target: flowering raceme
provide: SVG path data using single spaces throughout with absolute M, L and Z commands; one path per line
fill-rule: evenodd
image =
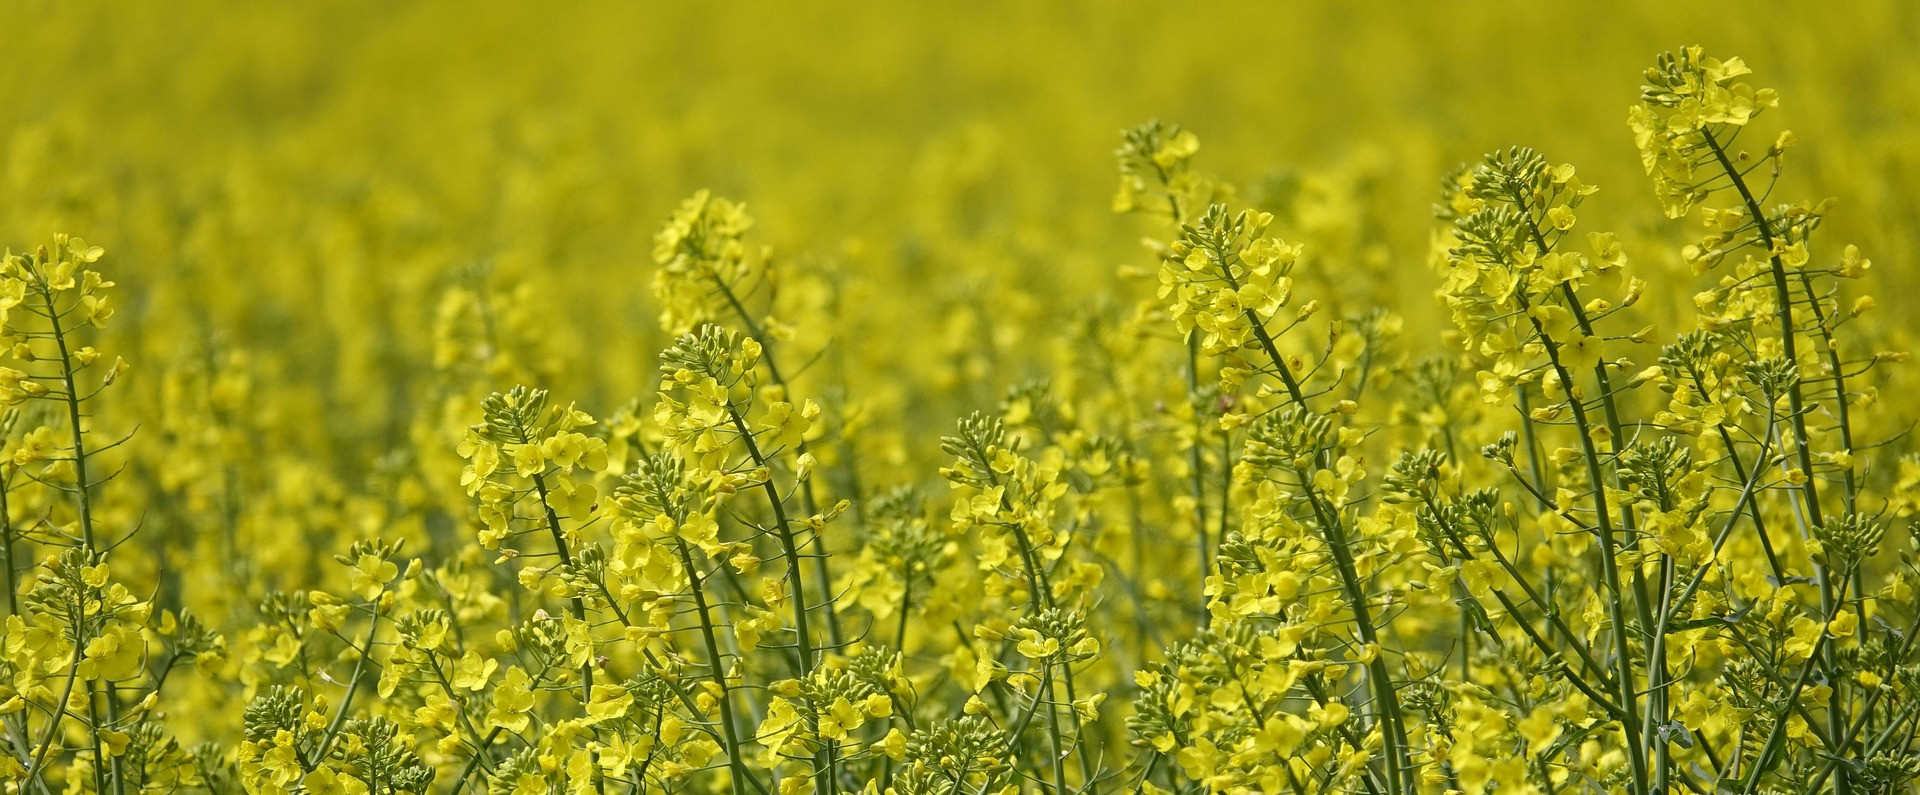
M 490 197 L 513 222 L 488 257 L 459 258 L 435 244 L 459 214 L 399 182 L 343 188 L 360 222 L 325 215 L 303 237 L 351 270 L 369 247 L 419 267 L 402 300 L 335 286 L 360 316 L 418 315 L 418 334 L 391 336 L 340 322 L 283 351 L 259 330 L 297 321 L 162 284 L 120 292 L 122 254 L 69 235 L 0 261 L 0 547 L 8 586 L 0 648 L 0 772 L 5 792 L 596 795 L 612 792 L 925 795 L 1256 793 L 1901 793 L 1920 787 L 1920 614 L 1912 540 L 1920 481 L 1899 365 L 1908 333 L 1855 289 L 1877 275 L 1861 246 L 1832 241 L 1828 202 L 1784 200 L 1791 133 L 1769 130 L 1779 99 L 1740 61 L 1689 47 L 1658 57 L 1618 139 L 1636 142 L 1660 213 L 1629 221 L 1635 195 L 1527 146 L 1502 147 L 1444 175 L 1432 218 L 1398 219 L 1397 171 L 1358 163 L 1234 182 L 1208 172 L 1197 132 L 1156 120 L 1122 132 L 1112 208 L 1082 208 L 1053 230 L 1006 235 L 997 151 L 1023 145 L 982 130 L 930 147 L 900 190 L 919 219 L 889 240 L 792 238 L 836 234 L 831 201 L 810 218 L 700 190 L 668 211 L 646 250 L 599 258 L 588 298 L 553 265 L 607 238 L 561 238 L 607 207 L 567 154 L 599 134 L 561 118 L 497 133 L 523 155 Z M 1138 224 L 1147 240 L 1114 289 L 1075 302 L 1070 280 L 1100 224 Z M 234 220 L 287 213 L 240 169 L 231 178 Z M 1424 271 L 1380 242 L 1403 222 L 1431 242 Z M 1011 270 L 929 275 L 1002 258 Z M 302 390 L 305 367 L 324 368 L 325 391 Z

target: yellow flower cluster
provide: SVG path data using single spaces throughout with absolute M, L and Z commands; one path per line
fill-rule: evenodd
M 1644 165 L 1669 219 L 1682 217 L 1706 195 L 1714 174 L 1710 170 L 1725 161 L 1729 130 L 1746 127 L 1756 115 L 1779 104 L 1775 91 L 1736 80 L 1751 71 L 1740 58 L 1719 59 L 1705 56 L 1702 47 L 1690 46 L 1662 55 L 1655 66 L 1648 69 L 1641 103 L 1630 109 L 1629 122 Z M 1793 141 L 1791 132 L 1783 132 L 1766 156 L 1778 158 Z

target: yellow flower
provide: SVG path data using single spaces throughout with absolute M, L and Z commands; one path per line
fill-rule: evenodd
M 1580 334 L 1576 334 L 1560 347 L 1562 358 L 1562 365 L 1572 372 L 1579 372 L 1594 368 L 1602 361 L 1604 342 L 1597 337 Z
M 903 761 L 906 753 L 907 739 L 904 733 L 897 727 L 892 727 L 882 740 L 875 744 L 875 747 L 888 757 L 896 762 Z
M 1547 219 L 1553 228 L 1560 231 L 1564 231 L 1572 228 L 1576 220 L 1573 211 L 1564 205 L 1559 205 L 1549 209 L 1547 213 Z
M 1516 728 L 1520 735 L 1536 750 L 1545 748 L 1561 735 L 1561 729 L 1552 711 L 1546 707 L 1537 707 L 1516 724 Z
M 364 782 L 351 775 L 337 773 L 329 768 L 321 767 L 307 774 L 302 780 L 307 792 L 313 795 L 366 795 L 368 788 Z
M 587 707 L 588 723 L 597 723 L 618 718 L 624 715 L 634 701 L 633 693 L 624 686 L 617 684 L 596 684 L 591 692 L 591 699 Z
M 595 507 L 598 497 L 595 487 L 587 483 L 577 483 L 569 477 L 562 475 L 552 479 L 548 486 L 546 503 L 560 518 L 585 519 L 591 514 Z
M 414 719 L 424 727 L 447 732 L 454 727 L 459 716 L 459 709 L 444 693 L 432 692 L 423 697 L 423 705 L 415 710 Z
M 125 624 L 114 624 L 87 643 L 80 670 L 82 676 L 89 679 L 103 679 L 114 681 L 129 679 L 141 673 L 146 657 L 146 645 L 139 629 Z
M 821 412 L 821 408 L 811 400 L 806 400 L 800 409 L 788 402 L 776 402 L 769 405 L 764 425 L 770 432 L 765 444 L 769 451 L 792 449 L 799 445 L 813 422 Z
M 99 588 L 105 585 L 109 576 L 109 568 L 107 564 L 103 563 L 98 565 L 83 567 L 82 572 L 82 581 L 94 588 Z
M 514 732 L 525 731 L 530 724 L 530 711 L 535 703 L 530 687 L 531 679 L 525 671 L 517 666 L 511 666 L 495 689 L 491 700 L 492 706 L 487 716 L 488 726 Z
M 360 556 L 349 569 L 350 588 L 363 598 L 370 600 L 376 598 L 389 582 L 400 574 L 396 564 L 373 553 L 365 553 Z
M 1827 624 L 1827 632 L 1836 637 L 1845 637 L 1853 634 L 1858 625 L 1857 615 L 1853 612 L 1842 609 Z
M 468 690 L 477 691 L 485 688 L 492 675 L 497 669 L 499 664 L 497 660 L 491 657 L 484 657 L 473 651 L 469 650 L 460 660 L 452 677 L 452 684 L 456 687 Z
M 545 472 L 545 459 L 540 445 L 533 443 L 522 443 L 508 446 L 517 474 L 523 477 L 531 477 Z
M 646 759 L 653 753 L 657 740 L 650 736 L 631 737 L 617 732 L 609 735 L 599 748 L 599 764 L 610 776 L 617 777 L 624 776 L 632 763 L 637 759 Z
M 1060 643 L 1057 639 L 1044 636 L 1036 630 L 1023 630 L 1023 638 L 1017 645 L 1018 652 L 1027 658 L 1038 660 L 1052 657 L 1060 651 Z
M 593 472 L 606 468 L 608 447 L 604 440 L 587 436 L 577 432 L 566 432 L 548 438 L 541 446 L 541 454 L 556 466 L 568 470 L 580 467 Z

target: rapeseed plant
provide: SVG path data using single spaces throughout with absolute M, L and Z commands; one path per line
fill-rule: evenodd
M 609 279 L 651 287 L 611 311 L 554 282 L 531 252 L 572 251 L 536 229 L 481 262 L 444 262 L 431 196 L 366 185 L 367 214 L 410 221 L 380 241 L 438 276 L 417 286 L 420 339 L 378 340 L 361 328 L 306 359 L 262 341 L 273 320 L 206 298 L 205 313 L 114 294 L 106 250 L 74 236 L 0 261 L 0 331 L 13 361 L 0 368 L 0 544 L 8 587 L 0 663 L 0 770 L 8 793 L 889 793 L 1212 793 L 1913 792 L 1920 779 L 1920 615 L 1912 544 L 1920 475 L 1896 378 L 1907 331 L 1855 290 L 1871 261 L 1820 233 L 1829 203 L 1775 199 L 1797 141 L 1743 61 L 1688 47 L 1658 57 L 1626 121 L 1663 218 L 1597 228 L 1626 214 L 1574 167 L 1524 145 L 1500 148 L 1440 179 L 1424 269 L 1389 262 L 1367 239 L 1387 224 L 1376 171 L 1233 182 L 1209 171 L 1197 132 L 1155 121 L 1122 132 L 1113 209 L 1148 235 L 1124 273 L 1140 285 L 1066 314 L 1054 283 L 931 285 L 903 311 L 860 263 L 895 257 L 926 275 L 998 212 L 962 189 L 893 252 L 854 241 L 796 254 L 742 202 L 702 189 L 667 213 L 642 264 Z M 924 179 L 972 183 L 985 133 L 926 164 Z M 1429 330 L 1386 298 L 1403 281 L 1431 293 L 1446 331 Z M 534 193 L 567 189 L 520 173 L 499 189 L 502 206 L 556 209 Z M 314 231 L 323 255 L 352 259 L 364 227 Z M 109 335 L 127 316 L 182 335 L 163 343 Z M 285 385 L 314 364 L 338 369 L 324 395 Z M 521 132 L 531 163 L 565 126 Z M 148 384 L 108 349 L 164 364 Z M 1021 257 L 1065 257 L 1059 240 L 1026 240 Z M 235 176 L 233 213 L 259 187 Z

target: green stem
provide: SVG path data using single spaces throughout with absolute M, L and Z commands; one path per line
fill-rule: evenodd
M 1540 605 L 1550 624 L 1560 630 L 1575 653 L 1580 657 L 1588 672 L 1594 673 L 1604 686 L 1608 683 L 1601 667 L 1578 637 L 1561 621 L 1552 606 L 1542 601 L 1517 569 L 1500 550 L 1497 544 L 1489 540 L 1488 551 L 1534 604 Z M 1547 659 L 1555 658 L 1560 652 L 1520 614 L 1519 605 L 1499 587 L 1489 589 L 1503 608 Z M 1624 719 L 1626 715 L 1623 708 L 1604 696 L 1562 662 L 1561 667 L 1569 683 L 1617 719 Z M 1462 560 L 1471 561 L 1475 559 L 1459 528 L 1443 522 L 1445 515 L 1431 496 L 1423 495 L 1429 514 L 1442 523 Z M 1469 592 L 1465 596 L 1478 604 L 1479 600 Z M 1465 623 L 1466 617 L 1464 606 L 1461 614 Z
M 1617 450 L 1626 440 L 1608 370 L 1608 361 L 1595 362 L 1593 369 L 1597 390 L 1595 401 L 1600 406 L 1610 437 L 1610 449 Z M 1584 429 L 1589 427 L 1579 402 L 1573 399 L 1574 384 L 1570 375 L 1555 359 L 1554 365 L 1567 389 L 1582 431 L 1583 449 L 1589 457 L 1597 504 L 1604 505 L 1607 501 L 1605 485 L 1599 479 L 1597 449 Z M 1652 601 L 1647 588 L 1643 567 L 1637 565 L 1633 568 L 1631 582 L 1636 609 L 1642 630 L 1654 624 Z M 1539 255 L 1546 256 L 1553 251 L 1534 216 L 1530 198 L 1517 192 L 1509 197 L 1519 209 Z M 1580 333 L 1595 338 L 1594 328 L 1571 282 L 1562 282 L 1558 287 Z M 1620 507 L 1619 528 L 1623 534 L 1622 547 L 1637 543 L 1634 539 L 1637 524 L 1632 503 L 1623 502 Z M 1654 649 L 1648 644 L 1646 664 L 1650 676 L 1658 676 L 1657 671 L 1664 668 L 1664 660 L 1653 657 Z M 1664 719 L 1664 708 L 1655 697 L 1649 701 L 1647 723 Z M 1639 792 L 1647 792 L 1648 783 L 1643 768 L 1634 782 Z M 1619 467 L 1613 467 L 1614 485 L 1621 486 Z M 1666 774 L 1663 767 L 1655 772 L 1655 777 L 1664 780 Z M 1618 653 L 1624 655 L 1629 651 L 1623 642 Z M 1645 730 L 1644 735 L 1651 739 L 1651 730 Z M 1541 328 L 1543 341 L 1547 337 Z M 1547 340 L 1551 352 L 1553 343 Z M 1615 588 L 1616 600 L 1620 591 Z M 1640 754 L 1644 763 L 1644 749 Z
M 731 695 L 709 609 L 688 545 L 684 540 L 676 538 L 675 542 L 696 607 L 701 635 L 708 655 L 709 676 L 719 691 L 718 703 L 721 714 L 721 721 L 727 744 L 728 762 L 735 776 L 742 780 L 753 781 L 744 766 L 742 746 L 739 739 L 731 701 Z
M 1189 333 L 1188 338 L 1188 400 L 1194 415 L 1193 439 L 1189 445 L 1191 496 L 1194 502 L 1193 513 L 1199 566 L 1198 573 L 1202 594 L 1199 609 L 1199 625 L 1204 630 L 1210 618 L 1205 595 L 1205 583 L 1212 570 L 1212 564 L 1206 520 L 1204 474 L 1204 462 L 1201 446 L 1204 422 L 1200 398 L 1198 374 L 1199 360 L 1199 343 L 1197 334 Z
M 717 277 L 713 280 L 722 294 L 726 298 L 750 336 L 763 346 L 760 361 L 766 365 L 771 382 L 780 387 L 790 401 L 793 396 L 789 383 L 783 375 L 773 351 L 773 340 L 767 337 L 729 285 Z M 830 558 L 823 538 L 816 535 L 812 542 L 818 549 L 814 570 L 816 585 L 824 596 L 834 593 L 830 568 Z M 796 483 L 803 511 L 810 515 L 818 514 L 818 510 L 810 482 Z M 835 648 L 841 647 L 843 641 L 837 613 L 830 609 L 826 612 L 828 638 Z M 796 442 L 794 454 L 803 456 L 809 451 L 806 441 L 802 439 Z
M 371 615 L 366 637 L 338 708 L 334 716 L 330 721 L 321 739 L 307 765 L 310 770 L 324 761 L 333 741 L 344 724 L 359 686 L 367 661 L 371 657 L 380 619 L 379 607 L 377 598 L 370 606 Z
M 1583 431 L 1578 434 L 1592 489 L 1596 520 L 1602 544 L 1599 556 L 1604 580 L 1611 596 L 1607 605 L 1615 643 L 1616 682 L 1621 704 L 1629 718 L 1621 722 L 1627 741 L 1629 761 L 1632 768 L 1634 793 L 1647 793 L 1647 763 L 1640 736 L 1637 700 L 1630 649 L 1630 633 L 1623 610 L 1624 592 L 1615 554 L 1619 547 L 1616 543 L 1607 494 L 1607 482 L 1601 470 L 1601 458 L 1590 435 L 1583 430 L 1591 427 L 1583 401 L 1576 396 L 1577 386 L 1571 375 L 1561 362 L 1558 345 L 1546 332 L 1538 319 L 1530 316 L 1525 298 L 1518 298 L 1521 314 L 1527 316 L 1545 348 L 1550 364 L 1566 390 L 1568 404 L 1574 414 L 1575 427 Z
M 70 662 L 65 689 L 51 713 L 49 723 L 43 731 L 42 736 L 33 755 L 33 761 L 24 777 L 28 780 L 37 780 L 45 765 L 48 753 L 54 737 L 65 717 L 67 704 L 72 696 L 79 678 L 79 668 L 85 644 L 81 643 L 76 621 L 74 654 Z
M 800 657 L 799 676 L 804 678 L 814 670 L 814 657 L 803 578 L 803 565 L 792 527 L 786 514 L 783 500 L 770 474 L 761 483 L 775 520 L 775 530 L 788 564 L 787 580 L 792 591 L 793 612 L 796 636 L 796 647 Z M 816 789 L 822 793 L 831 793 L 838 787 L 830 772 L 836 767 L 836 757 L 832 744 L 823 744 L 815 761 L 815 771 L 828 773 L 815 776 Z M 755 438 L 738 411 L 729 404 L 728 414 L 752 461 L 763 469 L 768 469 L 768 462 L 756 443 Z M 833 604 L 828 600 L 824 605 L 830 614 Z M 828 590 L 824 597 L 830 600 L 832 591 Z
M 61 321 L 61 315 L 56 306 L 51 289 L 43 289 L 42 293 L 53 338 L 57 345 L 61 364 L 65 406 L 70 424 L 72 451 L 76 482 L 76 499 L 84 544 L 90 555 L 96 551 L 96 546 L 87 466 L 88 460 L 84 438 L 80 401 L 75 388 L 74 367 Z
M 1793 709 L 1815 670 L 1820 667 L 1815 660 L 1828 648 L 1829 633 L 1823 628 L 1791 690 L 1787 694 L 1774 717 L 1773 725 L 1759 755 L 1746 781 L 1739 791 L 1741 795 L 1751 795 L 1756 792 L 1761 778 L 1772 769 L 1776 761 L 1775 753 L 1784 739 L 1788 715 Z M 1830 621 L 1834 613 L 1828 612 L 1825 619 Z
M 789 564 L 787 578 L 789 586 L 792 590 L 793 611 L 800 661 L 799 671 L 803 677 L 814 669 L 813 651 L 802 572 L 802 561 L 791 525 L 785 511 L 784 501 L 770 475 L 761 484 L 774 517 L 776 534 Z M 751 460 L 759 467 L 766 468 L 769 464 L 737 409 L 728 406 L 728 415 L 747 451 Z
M 5 555 L 6 602 L 9 616 L 19 615 L 15 535 L 10 516 L 9 496 L 10 492 L 10 478 L 0 479 L 0 546 L 0 553 Z M 10 474 L 11 464 L 2 464 L 0 468 L 5 470 Z
M 54 301 L 52 290 L 43 284 L 41 294 L 45 302 L 46 314 L 59 354 L 63 387 L 63 402 L 69 418 L 75 479 L 75 495 L 84 544 L 90 565 L 95 565 L 94 557 L 98 553 L 93 522 L 87 449 L 85 443 L 80 398 L 76 389 L 75 368 L 61 320 L 61 314 Z M 124 795 L 124 773 L 122 760 L 115 756 L 109 765 L 116 795 Z M 109 724 L 118 724 L 118 705 L 110 683 L 104 700 Z M 96 776 L 105 775 L 98 762 L 101 749 L 98 720 L 89 720 L 89 731 L 95 742 Z M 97 686 L 89 681 L 89 713 L 94 709 Z
M 571 571 L 573 567 L 573 559 L 557 514 L 549 502 L 549 491 L 543 475 L 534 475 L 532 479 L 559 559 L 563 567 Z M 591 703 L 591 695 L 594 679 L 594 660 L 591 654 L 581 666 L 581 702 L 583 706 Z M 575 594 L 570 600 L 570 606 L 576 620 L 588 623 L 585 599 Z M 596 772 L 593 776 L 597 792 L 604 793 L 604 778 Z M 586 625 L 589 632 L 592 625 Z
M 1415 790 L 1410 758 L 1406 756 L 1407 736 L 1396 689 L 1392 682 L 1367 601 L 1367 595 L 1358 575 L 1348 540 L 1332 506 L 1322 507 L 1322 500 L 1310 474 L 1301 477 L 1304 492 L 1318 517 L 1322 535 L 1334 557 L 1344 591 L 1353 611 L 1358 637 L 1372 650 L 1373 658 L 1367 665 L 1377 710 L 1387 727 L 1382 734 L 1387 759 L 1389 791 L 1394 795 Z M 1295 405 L 1302 411 L 1310 411 L 1303 390 L 1259 318 L 1250 310 L 1244 310 L 1251 328 Z M 1223 261 L 1220 270 L 1227 275 L 1229 285 L 1237 285 Z M 1325 460 L 1324 449 L 1318 458 Z
M 1711 131 L 1703 128 L 1700 132 L 1709 149 L 1729 178 L 1754 222 L 1761 244 L 1767 251 L 1775 292 L 1783 358 L 1798 368 L 1797 339 L 1798 331 L 1794 317 L 1791 290 L 1786 267 L 1777 250 L 1775 232 L 1742 174 L 1734 165 Z M 1794 433 L 1797 456 L 1804 479 L 1802 490 L 1805 513 L 1809 527 L 1819 527 L 1824 523 L 1805 417 L 1807 411 L 1800 378 L 1789 383 L 1788 393 L 1791 411 L 1790 422 Z M 1843 690 L 1838 681 L 1832 689 L 1828 715 L 1829 734 L 1838 736 L 1844 727 Z M 1832 613 L 1834 595 L 1826 569 L 1815 560 L 1816 577 L 1821 591 L 1823 612 Z M 1851 776 L 1842 769 L 1834 776 L 1834 792 L 1839 795 L 1851 792 Z M 1836 381 L 1841 411 L 1846 411 L 1844 382 Z M 1834 665 L 1829 646 L 1822 663 L 1830 670 Z M 1843 377 L 1837 366 L 1834 373 L 1836 379 Z M 1849 472 L 1848 491 L 1853 491 Z
M 604 579 L 595 583 L 623 629 L 632 629 L 636 627 L 605 584 Z M 700 710 L 696 701 L 677 678 L 661 677 L 669 689 L 688 710 L 691 715 L 699 714 Z M 719 742 L 732 753 L 737 749 L 720 732 L 704 722 L 695 722 L 694 727 Z M 658 657 L 653 650 L 642 645 L 640 650 L 645 660 L 656 672 L 669 670 L 665 662 Z M 766 795 L 768 788 L 756 778 L 746 777 L 746 781 L 757 791 Z M 703 609 L 701 614 L 707 626 L 713 625 Z M 756 708 L 749 699 L 749 714 L 754 713 Z M 709 654 L 718 653 L 718 648 L 709 646 Z M 705 602 L 702 596 L 696 602 Z M 683 566 L 687 560 L 683 556 Z

